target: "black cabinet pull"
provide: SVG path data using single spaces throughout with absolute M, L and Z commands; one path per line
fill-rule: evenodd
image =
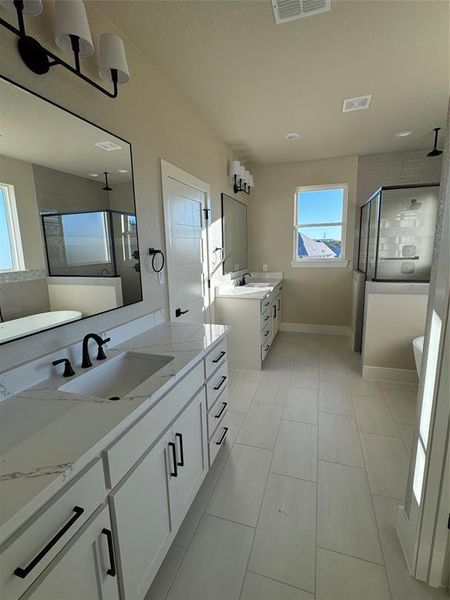
M 213 360 L 212 359 L 212 363 L 218 363 L 226 354 L 226 352 L 225 351 L 221 351 L 221 352 L 217 358 Z
M 277 306 L 275 303 L 273 306 L 274 312 L 273 317 L 276 318 L 277 314 Z
M 268 321 L 270 317 L 270 315 L 267 315 L 264 319 L 264 321 Z
M 180 461 L 178 462 L 177 463 L 178 466 L 184 466 L 184 453 L 183 442 L 183 438 L 182 434 L 176 432 L 175 437 L 179 439 L 180 445 Z
M 102 532 L 106 537 L 107 539 L 109 558 L 110 564 L 110 568 L 106 572 L 109 576 L 116 577 L 116 569 L 114 551 L 112 533 L 109 529 L 103 527 Z
M 271 301 L 265 303 L 266 308 L 268 305 L 269 307 L 270 302 Z
M 178 307 L 175 311 L 175 316 L 176 318 L 180 317 L 180 316 L 188 313 L 189 311 L 189 309 L 183 311 L 179 308 Z
M 167 445 L 171 448 L 172 452 L 173 468 L 174 470 L 169 473 L 173 477 L 178 477 L 177 462 L 176 450 L 175 443 L 171 442 Z
M 226 380 L 227 378 L 226 376 L 222 376 L 221 380 L 219 384 L 212 389 L 217 390 L 219 390 L 222 386 Z
M 264 333 L 264 337 L 267 337 L 269 334 L 269 330 L 268 330 Z
M 14 575 L 15 575 L 23 579 L 29 574 L 53 547 L 80 517 L 84 513 L 84 509 L 76 505 L 73 509 L 74 515 L 70 519 L 56 534 L 25 568 L 17 567 L 14 571 Z
M 227 406 L 227 402 L 222 402 L 222 407 L 219 413 L 216 415 L 215 416 L 216 419 L 219 419 L 225 410 Z
M 216 442 L 217 445 L 221 445 L 223 442 L 225 438 L 228 431 L 228 427 L 224 427 L 224 431 L 222 436 L 221 436 L 220 440 Z

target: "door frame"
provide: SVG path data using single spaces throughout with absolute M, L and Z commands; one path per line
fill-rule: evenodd
M 209 252 L 209 231 L 211 211 L 211 188 L 210 184 L 200 179 L 163 159 L 161 159 L 162 194 L 163 198 L 163 210 L 165 241 L 166 252 L 168 301 L 169 307 L 169 321 L 174 315 L 175 307 L 172 301 L 171 293 L 174 283 L 172 276 L 173 271 L 171 261 L 169 244 L 170 244 L 169 202 L 168 185 L 169 180 L 173 180 L 190 187 L 204 194 L 203 211 L 207 210 L 207 218 L 204 211 L 202 216 L 204 225 L 203 230 L 204 234 L 203 245 L 204 250 L 203 263 L 203 283 L 204 313 L 204 323 L 211 322 L 211 300 L 210 277 Z

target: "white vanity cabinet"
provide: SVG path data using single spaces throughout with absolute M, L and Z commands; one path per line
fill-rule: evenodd
M 208 467 L 206 427 L 206 396 L 203 388 L 183 411 L 172 426 L 148 452 L 122 484 L 110 494 L 110 503 L 116 532 L 123 597 L 129 600 L 137 600 L 144 597 L 160 565 L 206 474 Z
M 20 599 L 24 600 L 119 600 L 119 595 L 116 562 L 113 546 L 111 525 L 107 506 L 103 505 L 83 527 L 72 542 L 67 545 L 63 550 Z

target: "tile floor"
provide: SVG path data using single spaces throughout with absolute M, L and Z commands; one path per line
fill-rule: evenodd
M 363 381 L 359 375 L 359 356 L 351 351 L 348 339 L 337 336 L 279 333 L 262 371 L 231 370 L 229 436 L 200 490 L 145 600 L 434 600 L 447 598 L 445 593 L 426 586 L 409 577 L 395 530 L 396 508 L 404 497 L 415 419 L 416 391 L 415 386 Z

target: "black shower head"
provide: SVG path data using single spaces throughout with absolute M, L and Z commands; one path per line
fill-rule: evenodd
M 441 128 L 439 126 L 438 128 L 434 128 L 435 135 L 434 146 L 432 150 L 427 154 L 427 157 L 435 157 L 440 155 L 444 152 L 443 151 L 437 149 L 438 135 Z
M 108 178 L 108 172 L 104 172 L 105 178 L 105 185 L 102 189 L 102 190 L 107 191 L 112 191 L 112 189 L 109 185 Z

